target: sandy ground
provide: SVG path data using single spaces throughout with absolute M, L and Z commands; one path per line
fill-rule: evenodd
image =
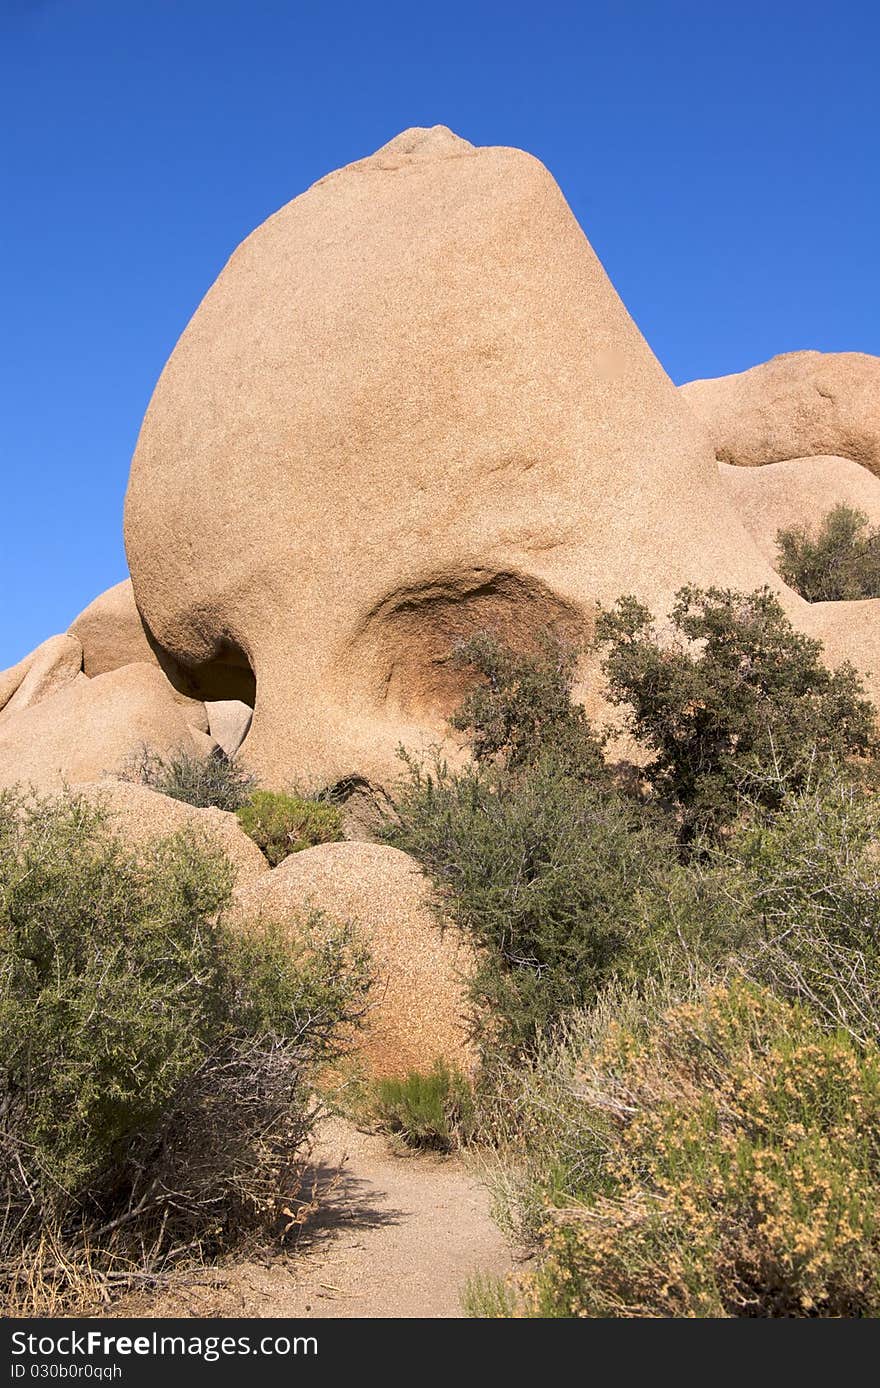
M 454 1318 L 462 1315 L 460 1295 L 468 1278 L 478 1272 L 504 1275 L 513 1268 L 512 1254 L 490 1217 L 487 1192 L 457 1158 L 396 1154 L 385 1138 L 363 1134 L 342 1119 L 324 1121 L 314 1155 L 313 1178 L 320 1201 L 318 1212 L 301 1231 L 295 1251 L 263 1261 L 246 1261 L 196 1283 L 179 1285 L 151 1298 L 124 1298 L 110 1314 L 150 1317 L 170 1316 L 364 1318 Z

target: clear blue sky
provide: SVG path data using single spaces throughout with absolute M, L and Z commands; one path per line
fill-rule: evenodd
M 875 0 L 660 0 L 401 3 L 274 0 L 0 0 L 0 77 L 2 188 L 0 423 L 3 493 L 0 545 L 0 669 L 67 624 L 93 596 L 126 575 L 120 520 L 129 459 L 153 385 L 177 337 L 234 246 L 258 223 L 328 170 L 365 155 L 407 126 L 445 123 L 475 143 L 525 146 L 549 165 L 633 315 L 675 381 L 732 372 L 793 348 L 880 352 L 880 7 Z

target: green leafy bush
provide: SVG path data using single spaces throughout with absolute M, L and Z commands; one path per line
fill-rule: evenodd
M 418 859 L 436 885 L 443 910 L 477 945 L 479 962 L 470 985 L 476 1033 L 484 1043 L 510 1053 L 528 1051 L 539 1032 L 554 1024 L 567 1007 L 589 1005 L 608 978 L 632 964 L 645 949 L 646 918 L 665 912 L 669 871 L 674 870 L 675 842 L 660 818 L 619 794 L 602 792 L 567 775 L 553 761 L 537 763 L 526 775 L 513 775 L 476 765 L 454 773 L 441 764 L 429 772 L 411 760 L 409 780 L 400 790 L 396 804 L 397 820 L 387 828 L 386 838 Z
M 467 696 L 449 722 L 454 729 L 465 732 L 477 763 L 497 762 L 512 772 L 531 768 L 550 757 L 565 773 L 598 783 L 607 781 L 602 740 L 593 730 L 582 707 L 572 701 L 572 689 L 578 650 L 547 631 L 540 638 L 537 654 L 525 655 L 512 651 L 487 632 L 458 645 L 454 654 L 458 664 L 474 670 L 483 680 Z
M 880 1307 L 880 1053 L 874 1043 L 860 1049 L 845 1032 L 826 1032 L 809 1009 L 742 982 L 734 982 L 635 1021 L 606 1012 L 602 1028 L 584 1018 L 581 1048 L 574 1028 L 565 1050 L 564 1120 L 548 1107 L 560 1090 L 557 1054 L 550 1076 L 534 1071 L 532 1112 L 545 1111 L 544 1127 L 568 1130 L 568 1142 L 557 1154 L 564 1179 L 546 1181 L 542 1258 L 520 1287 L 517 1313 L 543 1317 L 651 1317 L 878 1316 Z M 578 1138 L 578 1164 L 569 1161 L 572 1127 Z M 498 1297 L 493 1314 L 505 1314 Z
M 261 849 L 272 866 L 276 866 L 290 854 L 318 844 L 340 840 L 343 836 L 342 814 L 338 806 L 330 801 L 277 792 L 259 790 L 253 792 L 247 802 L 238 811 L 239 824 Z
M 730 918 L 740 921 L 741 965 L 752 977 L 813 1008 L 826 1025 L 847 1030 L 858 1042 L 880 1042 L 880 829 L 880 802 L 876 796 L 833 770 L 797 796 L 790 798 L 778 815 L 757 819 L 741 828 L 717 858 L 717 882 Z
M 775 599 L 766 589 L 750 595 L 684 589 L 673 612 L 674 644 L 663 647 L 647 610 L 628 598 L 600 616 L 599 633 L 614 702 L 629 702 L 632 729 L 656 754 L 642 774 L 654 792 L 650 802 L 614 787 L 607 773 L 585 774 L 600 746 L 571 697 L 571 663 L 510 655 L 485 637 L 465 648 L 493 677 L 467 700 L 455 722 L 474 741 L 475 765 L 454 772 L 441 763 L 429 769 L 412 758 L 385 837 L 417 858 L 436 885 L 442 910 L 478 944 L 480 961 L 471 985 L 475 1031 L 485 1048 L 523 1056 L 570 1008 L 589 1006 L 610 979 L 716 964 L 755 942 L 762 917 L 740 869 L 735 890 L 728 862 L 709 852 L 711 840 L 741 816 L 759 823 L 811 783 L 822 768 L 839 770 L 843 757 L 875 752 L 873 710 L 850 666 L 831 673 L 819 663 L 820 645 L 794 632 Z M 564 756 L 553 753 L 553 729 L 560 729 Z M 703 850 L 678 853 L 680 840 Z M 580 737 L 588 748 L 582 759 L 575 752 Z
M 479 964 L 471 982 L 475 1033 L 487 1053 L 523 1054 L 572 1007 L 589 1006 L 612 977 L 641 977 L 674 964 L 686 971 L 695 960 L 715 960 L 731 953 L 751 927 L 747 915 L 735 915 L 718 890 L 717 868 L 698 859 L 679 862 L 676 819 L 660 806 L 616 788 L 606 770 L 589 771 L 601 757 L 600 743 L 571 697 L 571 663 L 565 652 L 554 665 L 546 653 L 532 660 L 500 651 L 496 643 L 483 638 L 465 649 L 497 675 L 468 698 L 455 722 L 474 741 L 475 765 L 457 771 L 404 756 L 410 775 L 397 792 L 395 819 L 386 826 L 385 838 L 418 859 L 436 886 L 441 908 L 479 947 Z M 564 756 L 553 751 L 553 735 L 560 728 Z
M 273 1219 L 295 1192 L 302 1150 L 312 1123 L 309 1095 L 314 1067 L 338 1049 L 362 1008 L 370 976 L 366 958 L 354 941 L 318 919 L 303 923 L 303 941 L 293 949 L 272 925 L 233 935 L 219 921 L 233 885 L 230 865 L 207 844 L 179 835 L 133 852 L 110 834 L 103 813 L 72 794 L 47 803 L 7 793 L 0 798 L 0 1111 L 0 1274 L 9 1293 L 35 1248 L 59 1250 L 51 1279 L 62 1284 L 81 1258 L 120 1281 L 122 1267 L 160 1269 L 181 1249 L 216 1247 L 242 1227 Z
M 840 503 L 824 517 L 815 535 L 805 526 L 779 530 L 776 540 L 779 553 L 778 570 L 785 582 L 809 602 L 855 600 L 880 597 L 880 529 L 870 528 L 867 514 Z
M 447 1151 L 467 1141 L 472 1134 L 474 1122 L 474 1102 L 471 1087 L 465 1076 L 442 1061 L 437 1061 L 431 1070 L 425 1073 L 411 1070 L 404 1078 L 385 1078 L 375 1081 L 370 1090 L 369 1107 L 374 1118 L 386 1131 L 399 1135 L 409 1146 Z
M 248 801 L 256 785 L 256 778 L 225 755 L 219 748 L 203 759 L 185 751 L 172 753 L 164 757 L 144 746 L 125 768 L 125 779 L 139 783 L 169 797 L 199 808 L 215 808 L 234 813 Z
M 795 631 L 769 588 L 745 594 L 727 590 L 686 587 L 680 591 L 670 617 L 673 641 L 662 644 L 649 611 L 633 597 L 625 597 L 599 616 L 597 630 L 611 702 L 627 708 L 629 727 L 639 741 L 655 755 L 643 772 L 659 799 L 668 801 L 680 815 L 682 839 L 688 843 L 702 833 L 715 833 L 738 815 L 743 794 L 759 806 L 777 810 L 787 794 L 805 785 L 820 763 L 870 755 L 876 751 L 875 712 L 852 665 L 844 664 L 832 673 L 820 663 L 821 644 Z

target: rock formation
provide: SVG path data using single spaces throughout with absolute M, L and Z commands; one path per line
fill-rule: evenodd
M 191 727 L 161 671 L 154 665 L 134 663 L 91 679 L 81 674 L 50 695 L 17 711 L 0 713 L 0 787 L 21 781 L 43 792 L 119 774 L 145 744 L 160 754 L 187 749 L 195 756 L 205 749 L 197 731 Z
M 153 640 L 136 605 L 130 578 L 99 595 L 72 623 L 68 634 L 80 640 L 82 647 L 82 670 L 90 677 L 136 662 L 154 663 L 165 673 L 176 699 L 187 708 L 187 720 L 202 732 L 209 732 L 213 742 L 229 756 L 234 755 L 247 733 L 252 713 L 250 706 L 237 700 L 203 703 L 194 696 L 195 684 Z
M 684 398 L 709 429 L 718 460 L 745 468 L 812 456 L 838 456 L 852 460 L 880 477 L 880 358 L 859 353 L 829 353 L 802 351 L 784 354 L 744 372 L 720 378 L 693 381 L 682 387 Z
M 397 745 L 421 746 L 441 736 L 465 678 L 449 659 L 455 640 L 485 626 L 526 647 L 541 626 L 588 635 L 597 602 L 633 591 L 660 613 L 683 583 L 776 587 L 795 624 L 826 641 L 830 659 L 849 657 L 880 687 L 879 621 L 873 604 L 806 604 L 774 574 L 771 539 L 779 525 L 847 499 L 872 510 L 880 453 L 880 360 L 857 354 L 794 353 L 728 379 L 674 388 L 625 310 L 548 171 L 521 150 L 474 147 L 440 127 L 405 132 L 378 152 L 319 181 L 246 238 L 207 294 L 162 373 L 141 430 L 126 498 L 125 531 L 132 577 L 95 600 L 70 627 L 0 678 L 0 779 L 35 771 L 40 781 L 101 776 L 146 728 L 159 746 L 239 752 L 266 785 L 369 785 L 372 797 L 397 774 Z M 595 673 L 585 663 L 579 693 L 592 701 Z
M 81 679 L 83 652 L 79 641 L 73 636 L 57 635 L 44 642 L 20 662 L 0 675 L 0 721 L 56 693 L 69 684 Z
M 231 758 L 237 753 L 249 730 L 252 718 L 252 708 L 238 700 L 226 700 L 205 703 L 211 737 L 227 756 Z
M 131 846 L 137 846 L 180 832 L 208 842 L 225 854 L 233 868 L 237 885 L 242 886 L 270 871 L 268 862 L 258 847 L 242 830 L 235 815 L 213 808 L 197 808 L 159 793 L 143 785 L 107 779 L 77 786 L 77 793 L 106 809 L 111 830 Z
M 796 524 L 816 525 L 840 501 L 864 511 L 875 526 L 880 517 L 880 358 L 858 353 L 825 354 L 807 351 L 785 354 L 745 372 L 722 378 L 695 381 L 681 387 L 681 394 L 709 430 L 717 458 L 721 485 L 757 546 L 772 565 L 776 558 L 775 535 L 779 528 Z M 880 699 L 880 599 L 840 603 L 793 604 L 787 589 L 784 596 L 794 623 L 823 642 L 826 659 L 833 665 L 847 658 L 865 675 L 867 688 L 876 702 Z
M 490 624 L 521 644 L 541 625 L 589 630 L 595 602 L 635 589 L 661 608 L 684 581 L 717 582 L 748 589 L 774 578 L 720 488 L 710 440 L 637 331 L 547 169 L 520 150 L 475 147 L 440 128 L 408 131 L 373 156 L 325 178 L 273 216 L 239 247 L 197 310 L 161 376 L 140 433 L 126 500 L 125 533 L 135 597 L 154 637 L 210 698 L 233 692 L 245 665 L 256 677 L 256 713 L 242 753 L 264 780 L 329 782 L 354 774 L 382 781 L 394 774 L 396 745 L 438 735 L 462 685 L 448 658 L 454 639 Z
M 758 467 L 744 467 L 718 463 L 721 481 L 741 519 L 760 550 L 772 565 L 777 559 L 776 535 L 780 529 L 805 526 L 813 529 L 835 505 L 842 503 L 865 513 L 873 526 L 880 527 L 880 479 L 865 468 L 847 458 L 818 456 L 787 460 Z
M 369 947 L 376 972 L 359 1056 L 374 1075 L 404 1075 L 411 1069 L 426 1070 L 439 1058 L 466 1069 L 474 1062 L 465 1031 L 466 998 L 464 977 L 474 961 L 459 932 L 443 929 L 433 908 L 430 885 L 412 858 L 392 847 L 365 843 L 337 842 L 316 846 L 290 856 L 275 869 L 238 889 L 236 896 L 243 921 L 265 919 L 283 924 L 294 938 L 311 910 L 319 907 L 329 918 L 355 927 Z
M 135 603 L 130 580 L 126 580 L 103 592 L 89 604 L 70 625 L 69 633 L 81 642 L 83 656 L 82 667 L 85 674 L 91 678 L 132 663 L 158 663 L 155 652 Z

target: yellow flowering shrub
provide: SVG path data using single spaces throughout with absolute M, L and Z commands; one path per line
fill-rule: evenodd
M 647 1029 L 612 1023 L 593 1051 L 583 1056 L 572 1086 L 604 1155 L 587 1188 L 561 1208 L 550 1208 L 540 1266 L 524 1281 L 518 1315 L 546 1317 L 875 1316 L 880 1314 L 880 1053 L 873 1044 L 860 1048 L 845 1032 L 824 1033 L 813 1015 L 757 986 L 737 982 L 709 990 L 700 1000 L 669 1008 Z

